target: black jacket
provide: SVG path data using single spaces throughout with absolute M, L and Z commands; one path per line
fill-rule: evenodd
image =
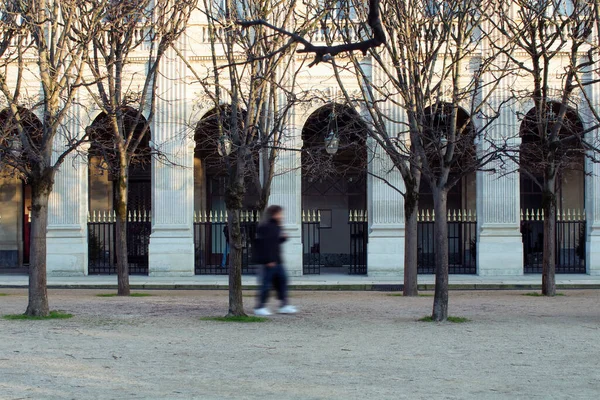
M 280 265 L 282 261 L 281 254 L 281 244 L 287 239 L 281 235 L 281 228 L 277 222 L 273 219 L 265 223 L 260 224 L 257 229 L 253 257 L 254 263 L 267 264 L 274 262 Z

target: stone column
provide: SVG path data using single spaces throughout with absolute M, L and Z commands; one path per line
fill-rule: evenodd
M 404 182 L 399 171 L 395 168 L 385 149 L 381 148 L 372 137 L 368 137 L 367 142 L 369 162 L 368 168 L 369 172 L 367 183 L 367 207 L 369 230 L 367 253 L 367 276 L 379 276 L 403 279 L 404 269 L 405 224 L 404 199 L 401 193 L 405 190 Z M 396 105 L 401 102 L 397 93 L 389 93 L 393 100 L 384 105 L 382 109 L 390 114 L 390 120 L 395 122 L 387 122 L 385 127 L 388 137 L 399 136 L 405 129 L 401 121 L 405 120 L 405 111 Z M 365 75 L 371 79 L 382 91 L 385 87 L 385 76 L 376 63 L 374 66 L 370 59 L 366 58 L 361 63 L 361 67 Z M 368 125 L 373 125 L 368 110 L 363 110 L 362 117 Z
M 291 124 L 285 128 L 281 147 L 290 149 L 279 153 L 275 163 L 275 176 L 273 177 L 269 204 L 281 205 L 284 209 L 285 216 L 284 231 L 288 237 L 283 247 L 283 257 L 289 276 L 301 276 L 303 272 L 302 224 L 301 213 L 302 196 L 301 185 L 301 141 L 302 127 Z M 294 121 L 296 112 L 292 112 L 289 121 Z
M 590 275 L 600 275 L 600 164 L 594 161 L 600 159 L 600 154 L 594 152 L 590 150 L 590 154 L 586 157 L 585 166 L 586 177 L 585 186 L 585 214 L 587 227 L 586 256 L 586 272 Z M 587 87 L 587 94 L 595 110 L 600 110 L 600 84 L 595 83 Z M 595 129 L 586 134 L 586 140 L 597 148 L 600 144 L 600 129 Z M 584 119 L 584 125 L 586 129 L 596 125 L 598 122 L 589 110 L 581 114 Z M 590 79 L 598 79 L 600 74 L 592 71 Z M 582 108 L 587 108 L 588 104 L 582 104 Z
M 518 170 L 518 164 L 514 161 L 506 159 L 503 164 L 499 161 L 486 165 L 486 171 L 477 171 L 477 215 L 478 239 L 476 251 L 478 275 L 483 276 L 506 275 L 523 275 L 523 250 L 522 237 L 520 231 L 520 182 Z M 516 112 L 518 105 L 513 103 L 503 105 L 500 115 L 492 124 L 483 135 L 478 146 L 478 151 L 484 154 L 493 147 L 491 143 L 495 143 L 499 146 L 505 145 L 518 147 L 520 143 L 519 134 L 519 123 Z M 503 81 L 497 91 L 494 97 L 498 106 L 503 95 L 509 96 L 508 81 Z M 486 123 L 476 119 L 475 123 Z
M 392 168 L 392 163 L 384 150 L 379 147 L 368 146 L 375 153 L 369 164 L 369 176 L 367 185 L 369 233 L 367 269 L 368 276 L 381 276 L 402 279 L 404 272 L 404 243 L 405 233 L 404 210 L 404 199 L 400 192 L 404 190 L 404 183 L 398 170 Z
M 87 275 L 88 267 L 87 222 L 88 186 L 88 169 L 86 157 L 76 152 L 72 152 L 63 162 L 55 177 L 54 187 L 49 200 L 49 216 L 47 234 L 47 275 L 52 276 L 74 276 Z M 57 159 L 71 135 L 83 134 L 85 127 L 81 123 L 79 116 L 80 110 L 78 105 L 73 105 L 71 113 L 65 121 L 64 126 L 55 139 L 54 161 Z M 79 151 L 85 154 L 87 150 L 87 145 L 85 149 L 80 147 Z
M 152 136 L 153 146 L 166 157 L 161 160 L 153 156 L 152 165 L 152 231 L 149 244 L 149 276 L 194 276 L 193 207 L 193 154 L 194 146 L 187 119 L 188 112 L 186 104 L 192 103 L 186 98 L 186 66 L 173 50 L 169 50 L 161 62 L 158 81 L 155 116 L 152 122 Z M 176 45 L 184 52 L 187 44 L 184 36 Z

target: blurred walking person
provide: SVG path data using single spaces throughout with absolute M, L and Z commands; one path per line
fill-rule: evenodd
M 293 314 L 297 312 L 296 307 L 288 304 L 287 293 L 288 278 L 282 262 L 281 253 L 281 244 L 288 238 L 282 233 L 283 207 L 276 205 L 271 205 L 266 210 L 263 220 L 258 227 L 256 235 L 254 259 L 258 263 L 263 264 L 262 273 L 262 280 L 257 295 L 257 304 L 254 310 L 254 314 L 258 316 L 264 316 L 273 315 L 266 306 L 271 288 L 274 286 L 278 298 L 281 303 L 278 312 L 284 314 Z

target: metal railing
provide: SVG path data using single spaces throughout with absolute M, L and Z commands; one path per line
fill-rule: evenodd
M 477 270 L 476 265 L 476 250 L 477 238 L 476 231 L 477 225 L 475 212 L 470 210 L 448 210 L 447 221 L 448 219 L 448 240 L 449 274 L 476 274 Z M 435 212 L 428 210 L 420 210 L 417 219 L 417 244 L 418 248 L 417 261 L 418 274 L 431 274 L 435 272 Z
M 585 211 L 568 209 L 557 211 L 555 248 L 556 252 L 556 273 L 586 273 L 586 265 L 585 260 L 586 230 Z M 523 243 L 524 263 L 524 273 L 541 273 L 543 268 L 544 210 L 521 210 L 521 230 Z
M 349 214 L 350 236 L 350 264 L 348 272 L 352 275 L 357 274 L 367 274 L 367 254 L 368 232 L 368 222 L 367 211 L 359 210 L 352 210 Z
M 302 234 L 303 256 L 303 274 L 307 275 L 314 274 L 320 274 L 321 263 L 320 252 L 320 223 L 321 217 L 319 211 L 312 210 L 302 211 Z
M 194 212 L 194 237 L 195 259 L 195 275 L 228 275 L 229 265 L 230 247 L 225 233 L 228 217 L 226 211 Z M 257 265 L 252 264 L 252 249 L 259 220 L 258 211 L 242 211 L 240 224 L 242 236 L 242 274 L 256 274 Z
M 108 211 L 93 211 L 88 217 L 88 274 L 116 274 L 116 236 L 115 231 L 116 213 Z M 145 211 L 128 212 L 127 233 L 128 264 L 130 274 L 148 274 L 148 247 L 151 230 L 150 214 Z

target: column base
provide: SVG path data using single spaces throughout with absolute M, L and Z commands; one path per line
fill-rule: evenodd
M 47 246 L 47 276 L 59 277 L 74 276 L 83 276 L 88 274 L 88 254 L 87 231 L 78 226 L 74 227 L 67 227 L 61 226 L 60 228 L 52 227 L 48 227 L 46 244 Z
M 592 229 L 588 237 L 586 244 L 586 270 L 587 274 L 594 276 L 600 276 L 600 230 Z
M 150 235 L 149 248 L 149 276 L 162 277 L 179 277 L 192 276 L 195 274 L 194 267 L 194 247 L 193 236 L 189 230 L 170 230 L 162 229 L 154 232 Z
M 303 246 L 301 237 L 297 236 L 301 229 L 288 229 L 284 226 L 284 231 L 288 236 L 288 240 L 282 245 L 282 255 L 287 274 L 292 277 L 303 276 Z
M 372 277 L 390 277 L 403 279 L 404 273 L 404 242 L 405 232 L 404 225 L 389 225 L 391 226 L 379 227 L 373 226 L 369 235 L 369 239 L 367 251 L 367 276 Z
M 518 227 L 508 227 L 496 228 L 486 227 L 481 230 L 477 247 L 477 263 L 479 276 L 518 276 L 523 275 L 523 248 L 522 237 Z

